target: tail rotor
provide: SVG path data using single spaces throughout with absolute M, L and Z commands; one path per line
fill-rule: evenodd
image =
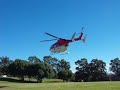
M 87 35 L 82 39 L 83 43 L 87 42 L 86 41 Z

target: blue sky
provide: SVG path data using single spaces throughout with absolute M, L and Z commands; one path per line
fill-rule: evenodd
M 86 43 L 84 44 L 80 41 L 74 42 L 70 44 L 67 51 L 71 53 L 64 55 L 53 55 L 53 57 L 60 59 L 64 58 L 66 61 L 70 62 L 71 66 L 71 68 L 74 72 L 76 66 L 75 66 L 74 62 L 82 58 L 87 58 L 89 62 L 93 59 L 98 58 L 104 60 L 107 64 L 111 61 L 110 60 L 120 56 L 120 22 L 120 0 L 0 0 L 0 52 L 0 56 L 7 56 L 14 60 L 15 59 L 17 58 L 26 59 L 30 56 L 34 55 L 38 57 L 42 60 L 43 56 L 50 55 L 50 53 L 49 49 L 51 45 L 55 43 L 55 41 L 49 42 L 40 43 L 39 41 L 41 40 L 48 39 L 52 39 L 52 37 L 50 37 L 44 34 L 44 32 L 47 32 L 59 37 L 63 37 L 70 39 L 73 33 L 75 32 L 80 33 L 81 31 L 81 27 L 85 26 L 84 33 L 88 35 Z

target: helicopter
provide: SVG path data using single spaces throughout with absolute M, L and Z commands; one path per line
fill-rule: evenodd
M 81 40 L 85 43 L 87 35 L 82 39 L 83 33 L 83 31 L 82 33 L 83 29 L 83 26 L 82 29 L 81 33 L 80 34 L 78 38 L 75 38 L 76 33 L 73 34 L 71 38 L 72 39 L 66 39 L 57 37 L 51 34 L 45 32 L 45 34 L 49 35 L 50 36 L 55 38 L 56 39 L 46 40 L 39 41 L 41 42 L 52 41 L 57 40 L 57 42 L 53 44 L 50 48 L 51 53 L 53 54 L 56 53 L 54 54 L 65 52 L 67 49 L 69 45 L 69 43 L 76 41 L 77 41 Z M 68 52 L 65 53 L 68 54 Z

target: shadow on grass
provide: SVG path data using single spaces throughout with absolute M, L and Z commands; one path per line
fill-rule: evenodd
M 0 86 L 0 88 L 5 88 L 9 86 L 7 86 Z
M 61 81 L 47 81 L 44 83 L 61 83 Z
M 0 81 L 15 82 L 16 83 L 39 83 L 37 81 L 33 80 L 30 81 L 25 79 L 24 81 L 18 79 L 16 78 L 8 77 L 6 78 L 0 78 Z M 58 79 L 45 79 L 45 81 L 44 79 L 42 83 L 59 83 L 64 82 L 62 80 Z
M 24 83 L 36 83 L 38 82 L 32 81 L 22 81 L 17 79 L 11 78 L 0 78 L 0 81 L 6 81 L 11 82 Z
M 50 80 L 45 80 L 44 83 L 60 83 L 64 81 L 61 80 L 54 79 Z

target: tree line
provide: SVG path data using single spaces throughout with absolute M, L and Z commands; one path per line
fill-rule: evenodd
M 76 66 L 76 71 L 74 74 L 70 69 L 70 62 L 68 62 L 64 59 L 62 59 L 60 60 L 54 57 L 48 56 L 44 56 L 42 61 L 38 57 L 34 56 L 29 56 L 27 60 L 18 59 L 12 60 L 8 59 L 10 58 L 6 56 L 2 56 L 1 58 L 0 56 L 0 76 L 3 75 L 5 75 L 15 77 L 19 77 L 23 82 L 24 80 L 24 78 L 27 77 L 29 78 L 29 81 L 31 81 L 31 78 L 36 78 L 34 79 L 38 80 L 36 81 L 41 83 L 44 77 L 45 78 L 58 78 L 63 80 L 64 81 L 72 81 L 77 82 L 86 81 L 84 82 L 91 81 L 101 81 L 116 80 L 120 80 L 120 59 L 118 58 L 116 58 L 112 60 L 110 60 L 110 66 L 109 70 L 113 72 L 113 73 L 108 74 L 106 68 L 106 63 L 102 60 L 96 59 L 92 59 L 91 62 L 88 63 L 88 61 L 86 58 L 82 58 L 79 60 L 78 60 L 75 62 Z

